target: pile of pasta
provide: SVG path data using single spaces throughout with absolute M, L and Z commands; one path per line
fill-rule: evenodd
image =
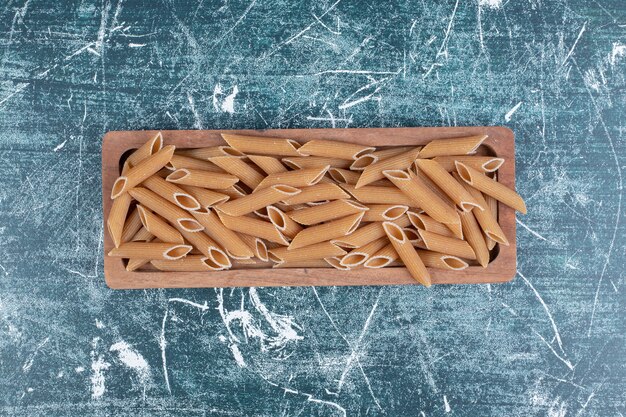
M 194 149 L 176 149 L 172 145 L 164 146 L 161 133 L 129 155 L 112 189 L 112 204 L 107 222 L 108 230 L 115 247 L 108 255 L 127 259 L 127 271 L 154 268 L 164 271 L 216 271 L 234 268 L 336 268 L 341 270 L 405 266 L 416 281 L 426 286 L 432 282 L 427 268 L 461 270 L 471 265 L 488 266 L 491 251 L 496 244 L 509 245 L 508 240 L 497 221 L 497 201 L 523 213 L 527 212 L 524 202 L 516 192 L 497 182 L 495 175 L 505 161 L 501 158 L 475 154 L 487 135 L 434 140 L 422 147 L 392 147 L 385 149 L 329 140 L 312 140 L 303 144 L 290 139 L 222 134 L 225 145 Z

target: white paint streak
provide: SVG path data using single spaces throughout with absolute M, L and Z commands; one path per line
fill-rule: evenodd
M 510 121 L 512 116 L 519 108 L 522 104 L 523 102 L 521 101 L 519 102 L 505 114 L 505 121 Z
M 1 100 L 0 101 L 0 106 L 1 106 L 10 99 L 17 94 L 21 92 L 27 87 L 31 84 L 29 83 L 22 83 L 18 84 L 17 88 L 7 96 Z
M 162 322 L 161 331 L 159 341 L 159 346 L 161 351 L 162 365 L 165 383 L 169 394 L 171 395 L 171 389 L 169 381 L 168 371 L 166 357 L 166 349 L 167 343 L 165 333 L 165 328 L 168 316 L 169 309 L 166 309 Z
M 451 408 L 450 406 L 446 395 L 444 395 L 443 398 L 444 404 L 444 408 L 446 413 L 450 413 L 451 412 Z
M 547 239 L 538 233 L 533 230 L 525 224 L 522 222 L 516 217 L 516 222 L 520 225 L 530 233 L 534 236 L 542 240 L 547 241 L 549 241 Z
M 49 338 L 50 337 L 46 337 L 43 341 L 38 344 L 35 349 L 28 357 L 22 368 L 23 372 L 25 373 L 29 372 L 34 362 L 35 357 L 41 348 L 48 342 Z
M 239 345 L 232 343 L 229 347 L 237 364 L 240 368 L 245 368 L 246 364 L 242 354 L 238 346 Z
M 459 0 L 457 0 L 450 18 L 445 34 L 444 39 L 437 53 L 433 62 L 427 72 L 423 75 L 423 79 L 425 79 L 435 67 L 440 65 L 437 61 L 440 55 L 447 55 L 447 46 L 449 38 L 455 17 L 459 3 Z
M 615 66 L 617 64 L 618 60 L 624 57 L 626 57 L 626 45 L 618 42 L 614 42 L 612 45 L 612 49 L 610 57 L 610 61 L 611 65 Z
M 131 43 L 129 43 L 128 46 L 132 48 L 140 48 L 145 46 L 148 44 Z
M 502 7 L 502 0 L 479 0 L 478 4 L 480 8 L 485 7 L 492 9 L 498 9 Z
M 187 299 L 177 298 L 171 298 L 167 301 L 172 302 L 178 302 L 190 305 L 194 307 L 198 308 L 203 311 L 205 311 L 209 309 L 208 304 L 207 306 L 207 301 L 204 302 L 204 304 L 199 304 L 195 302 L 191 301 Z
M 232 87 L 232 93 L 223 98 L 225 93 L 220 83 L 216 83 L 212 97 L 212 101 L 214 109 L 219 112 L 226 112 L 231 114 L 235 113 L 234 105 L 234 101 L 236 97 L 239 92 L 238 86 L 236 85 Z
M 134 370 L 138 375 L 141 383 L 145 385 L 151 378 L 150 367 L 144 357 L 136 350 L 126 342 L 123 340 L 112 345 L 109 350 L 109 351 L 118 353 L 118 359 L 126 366 Z
M 586 28 L 586 23 L 588 22 L 585 22 L 582 27 L 574 43 L 566 56 L 563 61 L 561 65 L 562 67 L 565 63 L 569 59 L 583 34 Z
M 67 142 L 67 140 L 64 141 L 58 145 L 53 149 L 54 152 L 58 152 L 59 150 L 63 149 L 63 148 Z

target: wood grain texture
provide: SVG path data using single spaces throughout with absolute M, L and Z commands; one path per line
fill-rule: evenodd
M 212 272 L 188 272 L 172 273 L 153 271 L 126 271 L 122 259 L 107 256 L 108 251 L 114 246 L 108 234 L 104 237 L 104 274 L 108 286 L 115 289 L 219 287 L 272 286 L 386 285 L 416 283 L 404 267 L 384 268 L 379 270 L 359 269 L 352 271 L 341 271 L 329 268 L 251 269 L 242 268 Z M 222 131 L 218 130 L 184 131 L 162 131 L 165 145 L 174 145 L 179 149 L 223 145 L 220 132 L 256 136 L 290 138 L 302 143 L 315 139 L 327 139 L 373 146 L 390 146 L 423 145 L 435 139 L 485 134 L 490 135 L 484 144 L 493 154 L 505 158 L 506 162 L 498 171 L 498 181 L 515 190 L 515 153 L 514 134 L 510 129 L 502 127 L 438 127 L 434 128 L 401 128 L 323 129 L 282 129 L 258 131 L 248 130 Z M 514 211 L 500 203 L 499 208 L 499 222 L 510 243 L 509 246 L 498 245 L 497 255 L 487 268 L 472 266 L 462 271 L 430 269 L 433 284 L 466 284 L 507 282 L 515 276 L 516 266 L 516 227 Z M 111 206 L 110 190 L 119 174 L 120 161 L 123 155 L 141 145 L 155 135 L 157 131 L 124 131 L 107 133 L 103 140 L 102 155 L 103 213 L 106 220 Z

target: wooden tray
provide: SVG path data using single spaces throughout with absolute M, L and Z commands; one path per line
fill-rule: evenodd
M 107 286 L 117 289 L 212 287 L 368 285 L 417 284 L 404 267 L 342 271 L 331 268 L 276 269 L 244 269 L 213 272 L 175 272 L 145 271 L 127 272 L 122 259 L 105 255 L 114 247 L 110 237 L 104 232 L 104 272 Z M 374 146 L 422 145 L 434 139 L 485 134 L 490 135 L 484 144 L 490 154 L 505 158 L 507 162 L 498 170 L 498 181 L 511 188 L 515 188 L 514 134 L 510 129 L 503 127 L 463 127 L 419 128 L 296 129 L 282 130 L 240 130 L 162 131 L 165 144 L 172 144 L 179 148 L 193 148 L 224 144 L 219 134 L 224 132 L 262 136 L 290 138 L 303 142 L 314 139 L 328 139 Z M 499 203 L 499 222 L 511 246 L 496 245 L 496 255 L 487 268 L 472 266 L 462 271 L 453 271 L 430 269 L 433 284 L 499 283 L 512 280 L 516 272 L 516 225 L 514 210 Z M 105 220 L 108 216 L 112 201 L 109 197 L 113 183 L 120 174 L 120 160 L 128 151 L 136 148 L 154 136 L 158 131 L 115 131 L 106 133 L 103 139 L 102 153 L 103 213 Z

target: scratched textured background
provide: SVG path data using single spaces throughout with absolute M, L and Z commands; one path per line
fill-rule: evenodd
M 562 1 L 396 2 L 377 5 L 353 0 L 312 1 L 260 0 L 81 1 L 3 0 L 0 15 L 0 415 L 178 415 L 253 416 L 340 415 L 575 416 L 623 416 L 626 412 L 624 270 L 626 253 L 623 176 L 626 153 L 624 130 L 626 98 L 626 4 L 622 1 Z M 518 190 L 528 200 L 529 214 L 518 220 L 519 274 L 510 284 L 487 286 L 300 288 L 213 290 L 111 291 L 103 283 L 100 163 L 100 140 L 105 131 L 120 129 L 347 127 L 480 125 L 505 124 L 517 132 Z

